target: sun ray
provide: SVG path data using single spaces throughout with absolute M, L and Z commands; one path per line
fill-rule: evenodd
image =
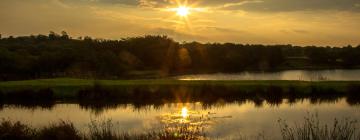
M 175 24 L 173 28 L 182 32 L 186 32 L 192 34 L 194 33 L 192 27 L 191 19 L 197 19 L 198 14 L 197 13 L 203 12 L 207 12 L 207 10 L 209 9 L 205 8 L 198 7 L 198 1 L 193 1 L 189 2 L 188 0 L 174 0 L 174 2 L 172 6 L 166 7 L 159 9 L 161 10 L 174 13 L 174 15 L 169 17 L 169 19 L 176 20 L 179 22 Z

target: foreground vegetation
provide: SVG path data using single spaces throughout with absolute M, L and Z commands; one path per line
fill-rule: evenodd
M 164 127 L 159 130 L 154 130 L 150 132 L 139 133 L 121 132 L 116 131 L 114 123 L 110 121 L 99 122 L 93 121 L 88 125 L 88 131 L 81 131 L 75 128 L 72 122 L 60 121 L 41 128 L 32 128 L 31 126 L 18 122 L 14 122 L 3 119 L 0 123 L 0 139 L 32 140 L 46 140 L 50 139 L 55 140 L 127 140 L 203 140 L 220 139 L 207 136 L 206 130 L 201 126 L 193 127 L 186 123 L 180 123 L 173 127 Z M 302 123 L 293 125 L 288 123 L 284 120 L 279 120 L 280 132 L 283 140 L 358 140 L 360 137 L 359 124 L 356 120 L 350 119 L 335 119 L 333 124 L 322 124 L 316 114 L 311 115 L 305 117 Z M 238 137 L 226 138 L 221 139 L 250 140 L 245 136 L 236 136 Z M 263 140 L 272 139 L 272 136 L 268 137 L 261 134 L 256 138 L 259 140 Z
M 196 42 L 183 43 L 179 43 L 165 36 L 149 36 L 129 38 L 118 40 L 93 39 L 88 37 L 73 39 L 64 31 L 61 35 L 51 32 L 47 35 L 36 35 L 17 37 L 0 38 L 0 81 L 62 77 L 92 78 L 107 79 L 124 79 L 153 78 L 186 73 L 240 72 L 245 70 L 250 71 L 271 71 L 289 69 L 313 69 L 356 68 L 360 68 L 360 47 L 351 46 L 335 47 L 306 46 L 306 47 L 287 45 L 269 45 L 222 43 L 209 43 L 205 44 Z
M 190 128 L 188 124 L 179 124 L 175 127 L 169 128 L 170 127 L 165 127 L 161 130 L 149 132 L 146 132 L 138 134 L 125 132 L 117 132 L 114 125 L 111 121 L 98 122 L 94 121 L 88 125 L 88 131 L 84 133 L 81 131 L 75 128 L 72 122 L 60 121 L 41 128 L 32 128 L 31 126 L 24 124 L 20 122 L 13 122 L 9 120 L 5 120 L 3 119 L 0 123 L 0 139 L 3 140 L 197 140 L 204 139 L 205 135 L 200 128 Z
M 288 124 L 285 120 L 281 120 L 281 119 L 278 121 L 280 126 L 281 134 L 284 140 L 356 140 L 360 139 L 360 135 L 359 126 L 357 120 L 354 120 L 347 118 L 340 120 L 335 118 L 333 124 L 322 124 L 317 114 L 309 114 L 308 116 L 304 118 L 304 122 L 299 124 L 291 125 Z

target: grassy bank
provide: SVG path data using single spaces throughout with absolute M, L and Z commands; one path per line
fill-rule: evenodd
M 360 81 L 338 81 L 316 82 L 292 81 L 194 81 L 164 80 L 90 80 L 61 78 L 59 79 L 44 79 L 24 81 L 0 82 L 0 103 L 7 104 L 53 104 L 58 101 L 68 102 L 73 101 L 85 106 L 93 106 L 97 107 L 110 106 L 118 104 L 134 104 L 139 106 L 152 104 L 159 105 L 171 102 L 202 102 L 209 105 L 214 104 L 219 101 L 234 102 L 238 102 L 252 101 L 257 105 L 261 106 L 264 101 L 271 104 L 277 105 L 282 103 L 285 98 L 291 103 L 304 99 L 309 99 L 314 103 L 326 101 L 331 102 L 335 101 L 340 98 L 346 98 L 349 104 L 360 104 Z
M 17 86 L 21 85 L 23 86 L 27 85 L 44 86 L 71 86 L 69 85 L 78 86 L 83 86 L 90 85 L 94 84 L 94 81 L 99 82 L 105 85 L 161 85 L 188 84 L 192 85 L 201 84 L 227 84 L 236 85 L 269 84 L 288 84 L 307 83 L 330 84 L 339 84 L 360 83 L 360 81 L 324 81 L 318 82 L 296 81 L 274 80 L 222 80 L 188 80 L 162 79 L 140 80 L 103 80 L 85 79 L 63 78 L 55 78 L 53 79 L 38 79 L 32 80 L 16 81 L 12 81 L 0 82 L 0 86 Z
M 330 87 L 334 87 L 341 88 L 338 90 L 342 90 L 349 85 L 360 85 L 360 81 L 324 81 L 318 82 L 298 81 L 268 80 L 262 81 L 236 80 L 224 80 L 226 81 L 218 80 L 188 80 L 190 81 L 182 80 L 165 79 L 157 80 L 93 80 L 83 79 L 61 78 L 57 78 L 53 79 L 42 79 L 19 81 L 14 81 L 0 82 L 0 90 L 12 89 L 41 88 L 50 88 L 54 89 L 58 88 L 77 87 L 79 88 L 92 86 L 95 84 L 100 84 L 104 86 L 167 86 L 176 85 L 185 86 L 214 85 L 235 86 L 239 87 L 256 86 L 267 86 L 271 85 L 276 86 L 291 86 L 304 87 L 309 86 Z

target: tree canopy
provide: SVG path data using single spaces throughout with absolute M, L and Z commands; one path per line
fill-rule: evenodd
M 347 46 L 341 48 L 333 47 L 320 47 L 310 46 L 304 47 L 288 45 L 273 45 L 221 43 L 209 43 L 189 42 L 179 43 L 166 36 L 148 36 L 125 38 L 118 40 L 93 39 L 90 37 L 82 37 L 77 39 L 73 39 L 65 32 L 58 33 L 51 32 L 47 35 L 34 35 L 28 36 L 0 38 L 0 80 L 30 79 L 37 78 L 67 77 L 119 79 L 130 78 L 134 78 L 134 73 L 156 71 L 159 75 L 164 76 L 188 73 L 234 72 L 249 71 L 267 71 L 287 69 L 339 68 L 357 68 L 360 64 L 360 46 L 355 47 Z

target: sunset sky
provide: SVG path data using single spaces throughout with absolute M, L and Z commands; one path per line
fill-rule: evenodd
M 74 37 L 83 36 L 90 36 L 98 38 L 115 39 L 143 35 L 167 35 L 179 41 L 222 42 L 228 42 L 258 44 L 284 44 L 307 45 L 322 45 L 341 46 L 350 44 L 355 45 L 360 44 L 360 0 L 187 0 L 71 0 L 0 0 L 0 34 L 4 36 L 15 35 L 46 34 L 50 31 L 60 32 L 64 30 Z

